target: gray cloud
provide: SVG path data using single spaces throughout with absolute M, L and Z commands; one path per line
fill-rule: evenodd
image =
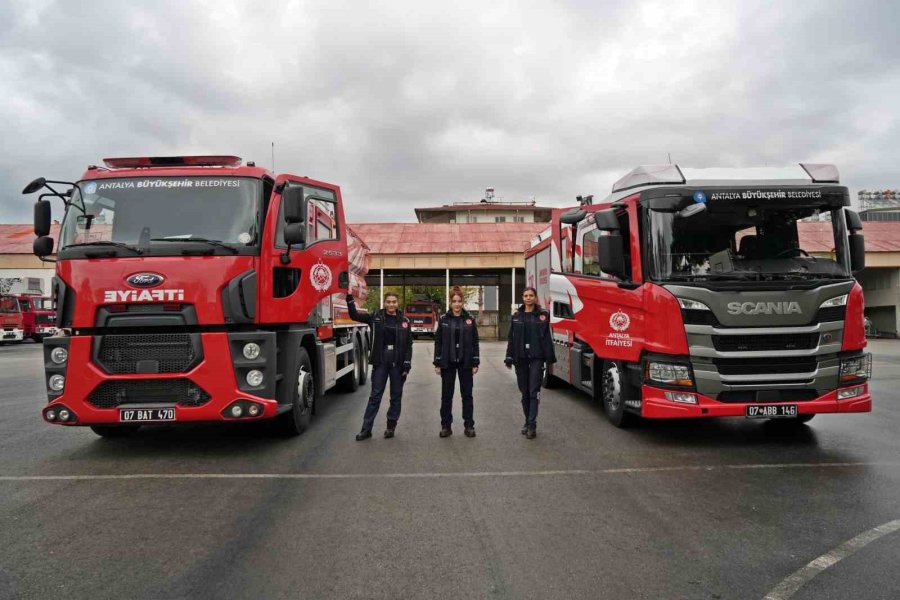
M 276 142 L 276 168 L 341 184 L 351 221 L 414 220 L 413 207 L 477 198 L 488 185 L 504 198 L 562 205 L 581 192 L 604 196 L 612 182 L 635 165 L 673 160 L 689 166 L 784 164 L 807 160 L 837 163 L 850 189 L 900 186 L 892 167 L 898 119 L 894 98 L 900 90 L 900 63 L 892 43 L 894 23 L 900 22 L 900 5 L 880 2 L 773 3 L 604 3 L 583 1 L 534 3 L 312 2 L 253 4 L 167 2 L 129 6 L 116 2 L 0 2 L 0 222 L 28 222 L 31 201 L 18 193 L 32 177 L 78 178 L 84 167 L 104 156 L 233 153 L 269 165 L 271 141 Z

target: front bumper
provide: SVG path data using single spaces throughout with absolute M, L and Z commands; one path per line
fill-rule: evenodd
M 18 341 L 22 341 L 24 337 L 24 330 L 16 328 L 3 328 L 0 334 L 0 341 L 8 342 L 11 341 L 15 342 Z
M 77 421 L 53 424 L 78 425 L 111 424 L 120 422 L 119 409 L 164 408 L 175 408 L 175 423 L 209 421 L 233 421 L 238 419 L 227 418 L 221 413 L 237 399 L 250 400 L 263 406 L 262 412 L 254 417 L 243 417 L 241 421 L 257 420 L 274 417 L 280 410 L 275 398 L 263 398 L 239 388 L 227 333 L 201 333 L 204 359 L 186 373 L 123 375 L 111 375 L 105 372 L 92 361 L 92 336 L 75 336 L 68 338 L 69 359 L 67 363 L 65 387 L 60 395 L 53 397 L 43 410 L 51 406 L 65 406 L 77 415 Z M 182 406 L 173 401 L 169 403 L 130 403 L 111 408 L 99 408 L 89 402 L 88 397 L 102 382 L 117 381 L 139 381 L 152 380 L 156 382 L 188 379 L 209 395 L 210 399 L 200 406 Z M 269 372 L 268 377 L 274 377 L 274 373 Z M 168 425 L 174 421 L 165 421 Z
M 730 403 L 720 402 L 702 394 L 696 394 L 698 404 L 681 404 L 668 400 L 665 396 L 666 390 L 647 385 L 642 386 L 641 416 L 647 418 L 698 418 L 709 417 L 746 416 L 746 406 L 789 404 L 797 404 L 799 414 L 870 412 L 872 407 L 868 384 L 862 383 L 845 387 L 863 386 L 863 392 L 856 397 L 844 400 L 837 400 L 837 390 L 833 390 L 815 399 L 792 402 L 788 400 L 776 403 Z

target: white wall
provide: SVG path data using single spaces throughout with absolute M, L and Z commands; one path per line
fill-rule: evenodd
M 0 269 L 0 279 L 21 279 L 21 282 L 13 284 L 10 293 L 21 293 L 26 291 L 27 278 L 39 278 L 41 281 L 41 288 L 43 293 L 47 295 L 51 293 L 52 280 L 55 273 L 54 269 Z

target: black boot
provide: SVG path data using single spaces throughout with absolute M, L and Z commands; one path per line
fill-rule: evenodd
M 442 429 L 439 434 L 440 438 L 445 438 L 451 436 L 452 434 L 452 430 L 449 426 L 442 428 Z
M 536 436 L 536 427 L 534 426 L 529 426 L 527 429 L 526 434 L 526 438 L 529 439 L 534 439 Z
M 466 427 L 464 431 L 465 436 L 470 438 L 475 437 L 476 437 L 476 433 L 474 429 L 474 427 Z
M 357 442 L 358 441 L 362 441 L 368 439 L 372 437 L 372 435 L 371 431 L 361 431 L 361 432 L 357 434 L 355 438 Z
M 521 430 L 521 434 L 523 435 L 526 435 L 528 431 L 528 423 L 524 424 Z
M 384 433 L 384 438 L 393 438 L 395 434 L 395 429 L 398 421 L 387 421 L 387 427 Z

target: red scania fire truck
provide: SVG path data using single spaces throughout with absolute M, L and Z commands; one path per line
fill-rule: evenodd
M 596 206 L 588 196 L 575 208 L 554 210 L 550 227 L 534 239 L 526 257 L 526 277 L 550 312 L 557 363 L 548 371 L 546 385 L 562 380 L 597 398 L 614 425 L 625 426 L 639 417 L 654 418 L 737 416 L 807 422 L 817 413 L 868 412 L 872 408 L 867 382 L 871 374 L 871 355 L 866 353 L 862 289 L 853 276 L 864 268 L 864 243 L 859 216 L 849 210 L 849 195 L 833 165 L 803 164 L 785 168 L 723 169 L 692 169 L 671 165 L 637 167 L 614 184 L 611 195 Z M 811 219 L 827 230 L 827 251 L 813 254 L 802 247 L 798 222 Z
M 367 329 L 349 319 L 343 299 L 348 289 L 364 298 L 367 250 L 346 226 L 339 186 L 289 174 L 276 175 L 234 156 L 106 158 L 103 167 L 90 166 L 77 183 L 36 179 L 24 189 L 25 194 L 46 188 L 66 205 L 58 241 L 54 290 L 60 334 L 43 340 L 48 403 L 41 412 L 47 423 L 90 426 L 101 436 L 129 434 L 145 423 L 276 419 L 288 435 L 303 432 L 323 392 L 337 385 L 353 391 L 366 379 Z M 54 244 L 50 234 L 50 201 L 42 199 L 35 204 L 35 253 L 42 258 L 53 254 Z

